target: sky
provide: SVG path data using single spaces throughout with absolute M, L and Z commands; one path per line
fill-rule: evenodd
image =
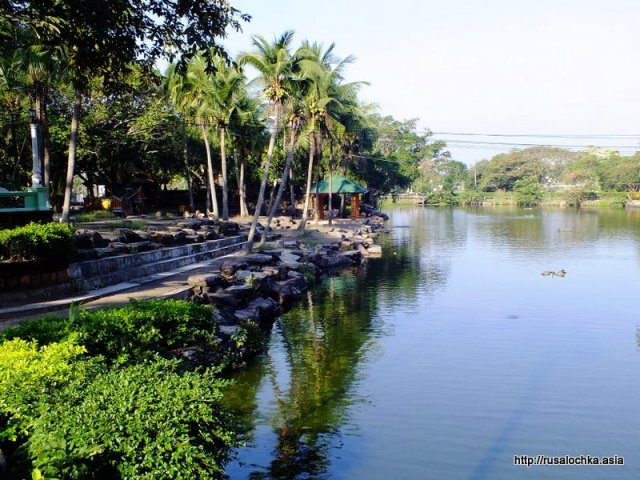
M 636 0 L 340 0 L 271 0 L 267 1 L 231 0 L 233 6 L 252 16 L 252 21 L 244 26 L 242 34 L 232 33 L 222 42 L 231 54 L 251 49 L 251 35 L 258 34 L 270 40 L 286 30 L 295 30 L 295 45 L 306 39 L 328 45 L 335 42 L 337 56 L 353 55 L 357 59 L 346 71 L 346 81 L 366 81 L 371 84 L 362 88 L 361 100 L 378 105 L 380 113 L 401 120 L 418 117 L 420 128 L 434 131 L 434 138 L 447 140 L 453 158 L 469 164 L 511 149 L 514 143 L 582 146 L 595 145 L 614 147 L 627 154 L 640 149 L 640 1 Z M 520 137 L 459 136 L 450 133 L 487 133 L 505 135 L 533 135 Z M 473 142 L 508 143 L 504 145 L 477 144 Z

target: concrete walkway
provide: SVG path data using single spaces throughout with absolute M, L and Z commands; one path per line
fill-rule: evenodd
M 172 271 L 160 273 L 147 277 L 138 278 L 133 280 L 90 291 L 85 294 L 55 300 L 39 302 L 0 309 L 0 329 L 19 324 L 24 320 L 51 315 L 67 315 L 71 303 L 80 305 L 84 308 L 93 309 L 123 305 L 128 303 L 130 299 L 175 298 L 185 298 L 190 287 L 187 284 L 187 280 L 190 275 L 210 272 L 216 270 L 224 259 L 243 255 L 242 251 L 203 262 L 193 264 L 176 269 Z

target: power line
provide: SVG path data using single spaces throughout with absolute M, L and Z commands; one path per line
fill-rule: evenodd
M 505 137 L 512 138 L 516 137 L 531 138 L 554 138 L 577 139 L 581 138 L 584 139 L 626 138 L 636 138 L 640 139 L 640 134 L 511 134 L 489 133 L 452 132 L 430 132 L 434 135 L 472 136 L 497 137 Z
M 473 145 L 482 145 L 511 146 L 536 147 L 574 148 L 587 148 L 593 145 L 573 145 L 545 143 L 529 143 L 507 142 L 497 142 L 473 140 L 442 139 L 437 139 L 445 142 L 449 146 L 450 144 Z M 608 148 L 629 149 L 640 149 L 640 145 L 599 145 L 599 146 Z

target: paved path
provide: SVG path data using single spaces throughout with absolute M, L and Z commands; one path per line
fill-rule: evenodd
M 189 290 L 187 280 L 190 275 L 210 272 L 216 270 L 224 259 L 242 255 L 242 252 L 236 252 L 232 254 L 179 268 L 175 270 L 116 284 L 103 288 L 91 291 L 85 294 L 56 300 L 35 303 L 0 309 L 0 329 L 17 324 L 24 320 L 51 315 L 67 315 L 69 307 L 72 303 L 79 304 L 88 309 L 101 308 L 126 304 L 131 299 L 172 298 L 184 298 Z

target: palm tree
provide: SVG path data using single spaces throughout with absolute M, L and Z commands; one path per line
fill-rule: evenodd
M 268 137 L 266 133 L 266 120 L 260 102 L 246 93 L 238 99 L 238 108 L 230 120 L 229 129 L 234 137 L 234 163 L 236 179 L 238 184 L 240 215 L 247 218 L 249 214 L 247 207 L 245 173 L 246 162 L 250 157 L 259 158 L 268 144 Z
M 229 217 L 228 202 L 228 183 L 225 140 L 227 131 L 233 115 L 242 116 L 240 99 L 245 96 L 246 81 L 242 72 L 237 67 L 228 67 L 220 56 L 215 56 L 213 62 L 216 71 L 212 78 L 212 82 L 203 85 L 203 93 L 207 98 L 202 104 L 202 109 L 213 122 L 219 132 L 220 138 L 220 147 L 223 201 L 222 218 L 227 221 Z
M 259 193 L 246 247 L 246 252 L 251 252 L 260 212 L 263 204 L 270 166 L 281 119 L 282 107 L 282 102 L 287 95 L 288 85 L 293 69 L 293 64 L 291 60 L 290 46 L 294 35 L 293 31 L 286 31 L 271 44 L 264 37 L 258 36 L 253 37 L 252 43 L 255 51 L 241 54 L 237 62 L 242 65 L 250 65 L 258 71 L 259 76 L 254 80 L 262 86 L 264 94 L 272 108 L 273 114 L 273 122 L 267 155 L 263 168 L 263 174 Z
M 322 138 L 331 138 L 331 131 L 340 128 L 340 115 L 351 107 L 350 98 L 364 82 L 358 82 L 343 84 L 343 71 L 346 65 L 353 62 L 354 58 L 350 56 L 342 60 L 338 60 L 333 54 L 334 44 L 331 44 L 325 51 L 320 43 L 306 43 L 301 47 L 305 52 L 306 59 L 302 62 L 308 76 L 309 86 L 305 100 L 305 104 L 309 121 L 307 130 L 309 149 L 309 157 L 305 201 L 302 221 L 298 229 L 304 231 L 308 215 L 314 162 L 316 156 L 322 156 Z M 316 219 L 318 213 L 316 208 Z
M 208 180 L 213 212 L 214 216 L 219 217 L 219 211 L 215 189 L 211 148 L 209 138 L 209 130 L 207 121 L 210 117 L 211 104 L 207 102 L 208 98 L 202 93 L 204 89 L 210 88 L 211 80 L 206 68 L 206 60 L 201 56 L 197 56 L 190 61 L 184 74 L 179 72 L 176 65 L 170 65 L 166 75 L 165 88 L 170 100 L 176 108 L 184 113 L 194 115 L 197 123 L 199 123 L 207 157 L 207 164 Z

